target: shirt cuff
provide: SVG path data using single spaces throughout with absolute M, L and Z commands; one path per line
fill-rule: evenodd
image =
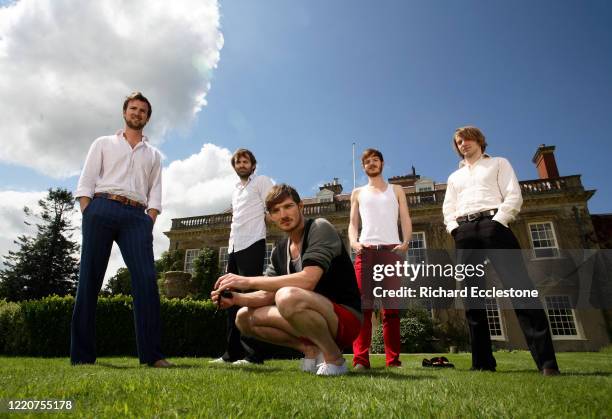
M 152 203 L 151 202 L 149 206 L 148 204 L 146 211 L 151 210 L 149 209 L 154 209 L 158 211 L 158 215 L 160 215 L 162 211 L 161 210 L 161 204 Z
M 498 211 L 494 217 L 493 216 L 492 220 L 498 222 L 504 226 L 508 228 L 509 223 L 512 221 L 512 217 L 505 214 L 500 211 Z
M 73 196 L 74 196 L 75 200 L 77 200 L 81 197 L 84 197 L 93 198 L 94 193 L 94 189 L 85 188 L 81 188 L 76 190 Z
M 451 233 L 454 229 L 459 227 L 459 225 L 456 221 L 452 221 L 447 224 L 446 229 L 448 233 Z

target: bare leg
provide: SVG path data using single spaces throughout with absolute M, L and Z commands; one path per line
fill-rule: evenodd
M 338 319 L 333 309 L 332 303 L 326 298 L 314 292 L 295 287 L 286 287 L 278 290 L 275 297 L 276 305 L 280 314 L 291 326 L 297 332 L 298 336 L 308 338 L 322 351 L 326 362 L 333 363 L 342 363 L 342 353 L 334 340 L 338 326 Z
M 299 338 L 298 333 L 280 314 L 276 306 L 263 306 L 265 307 L 253 308 L 242 307 L 238 312 L 236 319 L 236 324 L 241 333 L 247 336 L 251 336 L 267 342 L 292 348 L 297 350 L 303 352 L 307 349 L 305 344 Z

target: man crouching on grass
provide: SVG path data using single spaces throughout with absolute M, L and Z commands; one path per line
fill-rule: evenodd
M 325 376 L 346 374 L 348 370 L 341 350 L 350 346 L 359 333 L 362 321 L 360 294 L 351 260 L 337 231 L 328 221 L 322 218 L 305 220 L 303 213 L 303 204 L 296 190 L 285 184 L 273 186 L 266 198 L 266 207 L 271 219 L 288 236 L 277 243 L 271 254 L 271 263 L 263 277 L 246 277 L 233 274 L 227 274 L 219 278 L 211 295 L 213 301 L 223 309 L 235 305 L 242 306 L 236 317 L 236 324 L 242 334 L 276 344 L 293 348 L 304 353 L 301 370 Z M 221 295 L 224 291 L 259 290 L 246 293 L 232 293 L 226 297 Z

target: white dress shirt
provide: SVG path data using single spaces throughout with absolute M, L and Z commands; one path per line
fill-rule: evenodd
M 507 159 L 499 157 L 491 157 L 484 154 L 481 158 L 470 166 L 464 160 L 460 164 L 460 168 L 449 176 L 443 206 L 443 213 L 447 231 L 450 232 L 458 227 L 457 218 L 466 215 L 492 209 L 499 210 L 492 219 L 506 226 L 515 219 L 519 212 L 523 201 L 519 184 L 513 169 Z
M 265 176 L 259 176 L 252 174 L 244 186 L 241 181 L 237 183 L 232 197 L 232 208 L 233 214 L 228 249 L 228 253 L 236 252 L 246 249 L 254 243 L 266 237 L 265 212 L 265 199 L 273 184 L 271 180 Z
M 133 149 L 124 137 L 124 133 L 121 129 L 114 135 L 100 137 L 94 141 L 89 150 L 78 184 L 75 197 L 88 197 L 92 198 L 95 193 L 106 193 L 120 195 L 143 204 L 149 209 L 157 209 L 161 214 L 161 153 L 148 143 L 147 137 L 143 136 L 142 140 Z

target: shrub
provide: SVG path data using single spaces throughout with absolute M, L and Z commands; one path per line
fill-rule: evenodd
M 21 307 L 19 303 L 12 302 L 8 302 L 3 298 L 0 302 L 0 353 L 16 353 L 21 349 L 25 347 L 25 333 L 23 333 L 24 323 Z
M 417 309 L 408 309 L 400 320 L 400 330 L 401 352 L 411 353 L 422 352 L 430 352 L 435 351 L 434 342 L 434 330 L 432 321 L 425 310 Z M 384 344 L 382 323 L 376 330 L 372 338 L 372 343 L 371 348 L 373 353 L 384 353 Z
M 10 303 L 0 300 L 0 353 L 16 355 L 47 356 L 68 356 L 70 344 L 70 323 L 75 299 L 70 296 L 62 297 L 52 296 L 37 300 L 30 300 L 19 303 Z M 186 299 L 161 299 L 162 336 L 162 352 L 168 356 L 216 356 L 223 352 L 225 341 L 225 312 L 217 313 L 211 301 L 198 301 Z M 136 348 L 131 296 L 99 297 L 96 314 L 97 356 L 120 355 L 136 355 Z

